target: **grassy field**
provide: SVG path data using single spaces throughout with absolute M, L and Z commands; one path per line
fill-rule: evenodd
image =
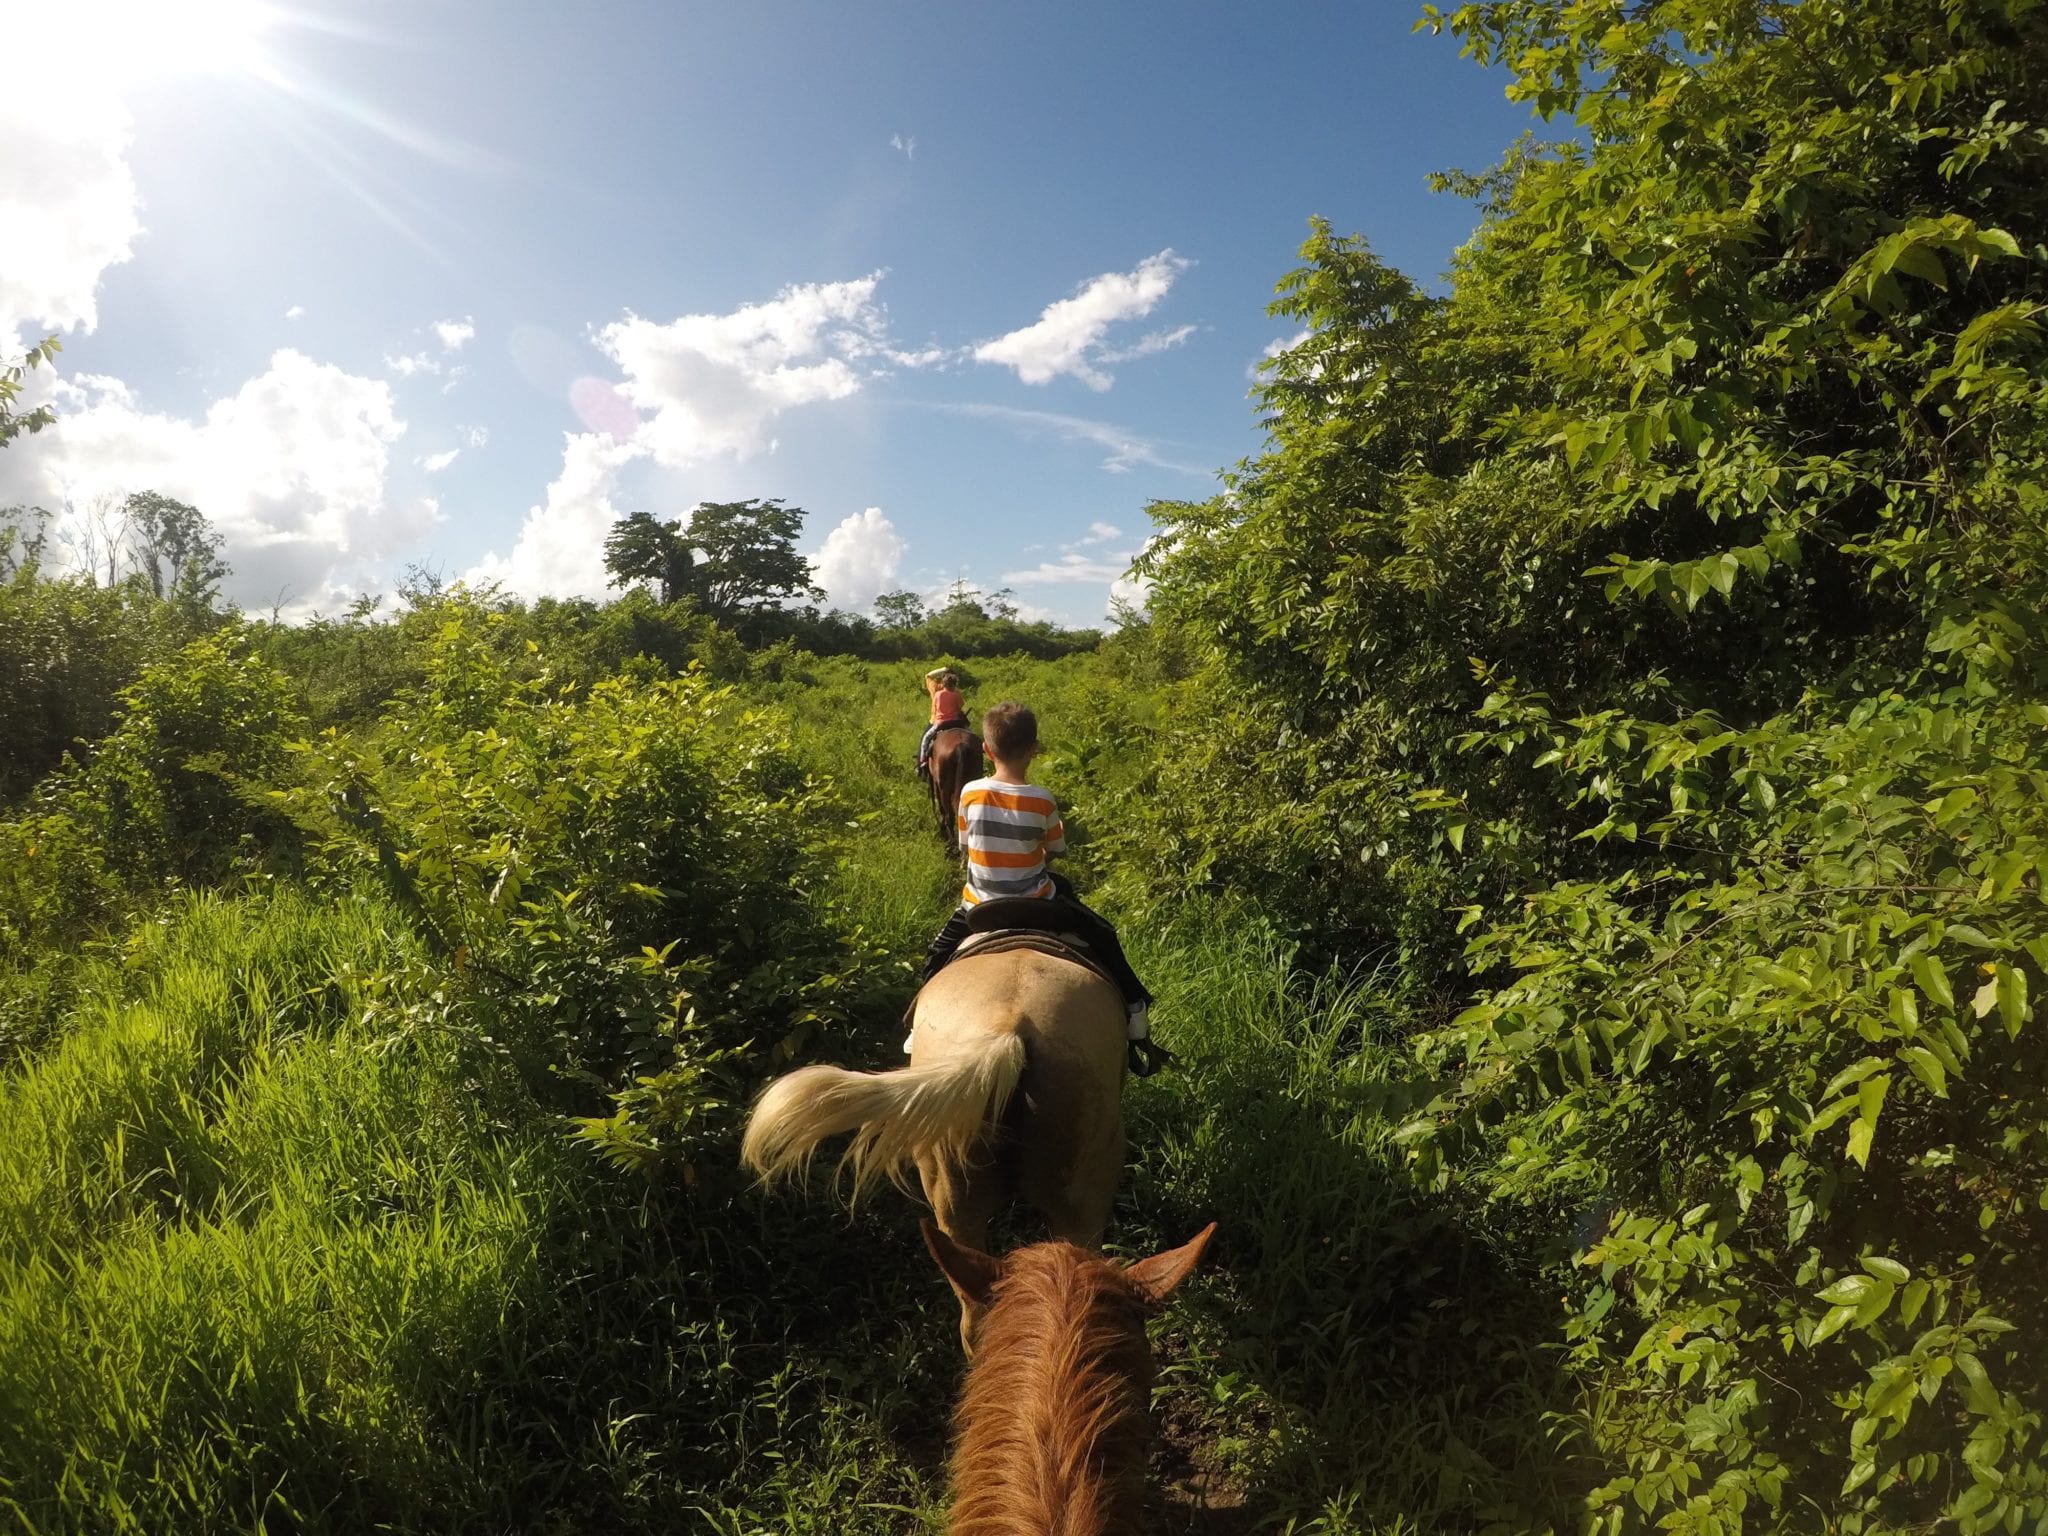
M 893 1194 L 851 1215 L 822 1187 L 765 1198 L 719 1168 L 683 1188 L 612 1169 L 573 1141 L 531 1093 L 488 1028 L 436 1005 L 435 972 L 390 906 L 366 891 L 315 896 L 284 889 L 178 900 L 85 974 L 51 1042 L 0 1082 L 0 1508 L 20 1531 L 134 1530 L 907 1532 L 938 1528 L 944 1509 L 945 1409 L 959 1376 L 950 1300 L 917 1241 L 913 1205 Z M 1410 1189 L 1380 1107 L 1397 1024 L 1367 975 L 1300 980 L 1256 924 L 1219 909 L 1127 935 L 1181 1069 L 1129 1087 L 1133 1161 L 1112 1240 L 1142 1252 L 1219 1221 L 1213 1261 L 1159 1323 L 1158 1527 L 1176 1532 L 1537 1529 L 1568 1482 L 1553 1430 L 1570 1407 L 1541 1347 L 1548 1314 L 1496 1241 Z M 800 661 L 746 691 L 783 715 L 801 758 L 837 783 L 842 821 L 825 890 L 909 968 L 953 898 L 953 878 L 908 765 L 922 711 L 914 666 Z M 1091 833 L 1143 770 L 1150 702 L 1106 656 L 971 667 L 970 699 L 1036 702 L 1051 749 L 1039 774 L 1068 804 L 1085 886 Z M 889 1065 L 898 1037 L 888 1009 L 829 1053 L 857 1064 Z

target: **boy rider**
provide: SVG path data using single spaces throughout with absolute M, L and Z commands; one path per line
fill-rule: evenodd
M 1126 1002 L 1133 1072 L 1146 1076 L 1163 1063 L 1164 1053 L 1149 1039 L 1148 1009 L 1152 999 L 1125 956 L 1112 924 L 1077 900 L 1070 882 L 1047 867 L 1047 858 L 1065 851 L 1063 824 L 1053 796 L 1024 777 L 1030 763 L 1040 752 L 1035 714 L 1028 706 L 1005 702 L 992 707 L 983 714 L 983 741 L 996 773 L 969 783 L 961 793 L 958 816 L 959 840 L 967 864 L 961 904 L 928 948 L 924 980 L 936 975 L 967 935 L 970 908 L 992 897 L 1026 897 L 1061 901 L 1073 919 L 1073 929 L 1116 981 Z

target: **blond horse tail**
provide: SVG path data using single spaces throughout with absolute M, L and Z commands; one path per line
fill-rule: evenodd
M 1023 1073 L 1026 1051 L 1023 1039 L 1013 1031 L 973 1036 L 936 1061 L 883 1073 L 862 1073 L 824 1065 L 806 1067 L 772 1082 L 751 1114 L 741 1149 L 743 1162 L 765 1181 L 804 1174 L 821 1140 L 846 1131 L 854 1134 L 839 1167 L 850 1176 L 854 1201 L 882 1178 L 906 1186 L 908 1170 L 921 1155 L 958 1165 L 987 1124 L 1000 1117 Z

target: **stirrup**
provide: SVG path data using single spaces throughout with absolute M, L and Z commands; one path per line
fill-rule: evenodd
M 1175 1059 L 1167 1049 L 1149 1036 L 1145 1038 L 1127 1042 L 1127 1068 L 1131 1075 L 1139 1077 L 1148 1077 L 1173 1064 Z

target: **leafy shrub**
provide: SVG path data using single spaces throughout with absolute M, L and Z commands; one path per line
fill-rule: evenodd
M 1152 608 L 1207 653 L 1173 702 L 1193 723 L 1133 800 L 1122 850 L 1154 891 L 1220 886 L 1269 901 L 1311 954 L 1398 955 L 1415 1005 L 1426 1108 L 1404 1127 L 1419 1173 L 1556 1260 L 1600 1529 L 2015 1530 L 2048 1517 L 2041 1428 L 2048 1333 L 2031 1278 L 2042 1262 L 2043 1081 L 2025 1034 L 2048 956 L 2042 916 L 2048 401 L 2039 292 L 2048 261 L 2048 10 L 2035 3 L 1499 0 L 1431 15 L 1541 112 L 1575 116 L 1580 143 L 1519 149 L 1494 176 L 1449 178 L 1483 200 L 1485 221 L 1435 298 L 1319 225 L 1274 309 L 1307 330 L 1268 370 L 1271 447 L 1214 502 L 1163 509 Z
M 2048 1239 L 2048 1068 L 2026 1032 L 2048 971 L 2048 777 L 2038 752 L 2048 708 L 1987 703 L 1961 690 L 1929 699 L 1882 695 L 1835 717 L 1824 706 L 1740 732 L 1709 716 L 1660 727 L 1602 717 L 1550 721 L 1535 700 L 1501 701 L 1476 746 L 1551 759 L 1596 836 L 1620 838 L 1666 857 L 1602 880 L 1558 883 L 1504 909 L 1473 910 L 1472 965 L 1500 982 L 1454 1022 L 1417 1040 L 1443 1091 L 1402 1133 L 1425 1175 L 1535 1213 L 1570 1261 L 1567 1337 L 1590 1393 L 1594 1444 L 1614 1469 L 1591 1503 L 1596 1525 L 1618 1530 L 1635 1510 L 1697 1529 L 1801 1523 L 1800 1507 L 1830 1507 L 1848 1530 L 1999 1529 L 2048 1517 L 2042 1446 L 2048 1343 L 2038 1281 Z
M 673 679 L 613 678 L 582 691 L 557 685 L 543 664 L 527 676 L 502 660 L 494 632 L 512 621 L 481 602 L 445 601 L 419 684 L 396 700 L 382 729 L 364 743 L 329 732 L 307 747 L 301 785 L 277 798 L 321 841 L 323 878 L 341 887 L 367 876 L 383 883 L 500 1043 L 562 1108 L 592 1108 L 593 1089 L 625 1090 L 659 1125 L 614 1116 L 592 1134 L 624 1159 L 693 1146 L 733 1095 L 707 1087 L 701 1072 L 746 1043 L 785 1043 L 863 1003 L 868 945 L 840 934 L 811 892 L 825 800 L 788 755 L 770 718 L 739 709 L 698 671 Z
M 119 696 L 120 719 L 87 761 L 49 777 L 14 817 L 0 822 L 0 965 L 20 967 L 43 949 L 74 945 L 128 903 L 143 905 L 169 883 L 206 884 L 255 867 L 289 845 L 288 825 L 263 808 L 256 797 L 282 770 L 296 719 L 286 682 L 268 665 L 239 651 L 231 634 L 196 639 L 142 672 Z
M 119 713 L 121 690 L 131 684 L 146 661 L 176 644 L 179 616 L 132 584 L 101 588 L 83 576 L 49 580 L 31 560 L 0 579 L 0 805 L 16 801 L 64 760 L 105 736 Z

